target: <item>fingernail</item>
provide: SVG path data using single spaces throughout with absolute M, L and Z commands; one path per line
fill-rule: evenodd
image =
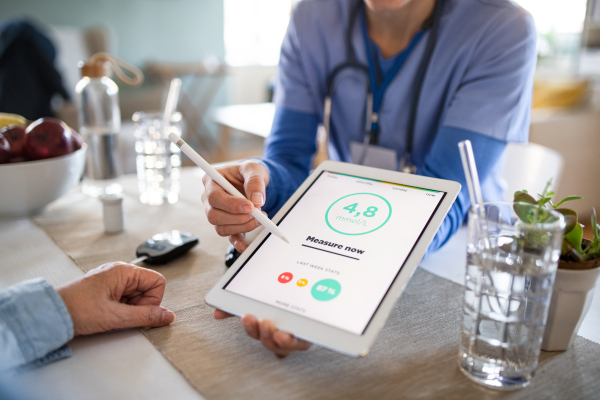
M 161 322 L 167 324 L 171 323 L 175 321 L 176 317 L 174 313 L 167 309 L 163 309 L 161 313 Z
M 272 324 L 266 323 L 262 323 L 261 326 L 261 336 L 262 336 L 267 339 L 270 339 L 272 336 L 274 330 L 274 326 Z
M 283 346 L 284 342 L 282 342 L 280 335 L 277 335 L 273 334 L 273 339 L 277 344 L 281 346 L 282 344 Z
M 257 206 L 262 206 L 264 203 L 264 201 L 262 193 L 258 192 L 254 192 L 251 196 L 251 199 L 253 203 Z
M 241 211 L 243 213 L 251 213 L 253 211 L 253 207 L 252 206 L 248 204 L 244 204 L 243 206 L 242 204 Z
M 241 319 L 243 323 L 255 323 L 259 321 L 252 315 L 246 313 Z
M 252 323 L 248 320 L 243 318 L 241 320 L 243 327 L 247 330 L 251 327 Z

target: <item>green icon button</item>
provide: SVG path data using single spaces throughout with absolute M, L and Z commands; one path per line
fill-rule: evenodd
M 311 293 L 313 297 L 317 300 L 322 301 L 328 301 L 333 299 L 338 296 L 341 290 L 341 285 L 336 280 L 330 279 L 325 279 L 317 282 L 312 288 Z

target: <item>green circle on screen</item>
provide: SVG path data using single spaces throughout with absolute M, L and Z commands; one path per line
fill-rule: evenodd
M 328 301 L 333 299 L 338 296 L 341 290 L 341 285 L 336 280 L 330 279 L 325 279 L 317 282 L 312 288 L 311 293 L 313 297 L 317 300 L 322 301 Z

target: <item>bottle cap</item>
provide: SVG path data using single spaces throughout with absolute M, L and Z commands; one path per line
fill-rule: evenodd
M 138 68 L 119 59 L 111 54 L 103 52 L 99 52 L 92 55 L 89 62 L 86 63 L 82 61 L 78 63 L 82 77 L 99 78 L 110 75 L 110 69 L 112 69 L 120 80 L 127 85 L 136 86 L 142 83 L 144 78 L 142 71 Z M 130 75 L 124 74 L 124 70 L 129 71 Z
M 77 64 L 80 69 L 81 77 L 98 78 L 110 75 L 110 67 L 109 63 L 100 61 L 91 62 L 85 63 L 81 61 Z

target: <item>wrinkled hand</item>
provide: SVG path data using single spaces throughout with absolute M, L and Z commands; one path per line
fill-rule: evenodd
M 88 272 L 85 276 L 58 288 L 57 291 L 63 300 L 71 316 L 73 322 L 75 335 L 86 335 L 115 329 L 137 327 L 157 327 L 167 325 L 174 321 L 175 315 L 165 308 L 159 306 L 163 297 L 165 286 L 165 279 L 160 273 L 122 262 L 114 262 L 105 264 Z
M 260 208 L 265 204 L 265 190 L 270 178 L 268 170 L 264 165 L 254 161 L 247 161 L 240 164 L 235 164 L 216 168 L 229 182 L 245 196 L 248 200 L 235 197 L 229 194 L 206 174 L 203 178 L 205 190 L 202 196 L 202 200 L 209 223 L 215 226 L 216 232 L 221 236 L 229 236 L 229 240 L 239 252 L 243 252 L 248 246 L 242 234 L 253 230 L 261 225 L 251 214 L 253 206 Z
M 249 336 L 261 342 L 263 346 L 270 350 L 280 357 L 285 357 L 296 350 L 303 351 L 309 349 L 312 344 L 306 341 L 297 338 L 291 334 L 277 329 L 270 320 L 264 319 L 259 322 L 253 315 L 245 315 L 241 320 L 246 331 Z M 215 319 L 224 319 L 232 316 L 232 315 L 217 309 L 214 312 Z

